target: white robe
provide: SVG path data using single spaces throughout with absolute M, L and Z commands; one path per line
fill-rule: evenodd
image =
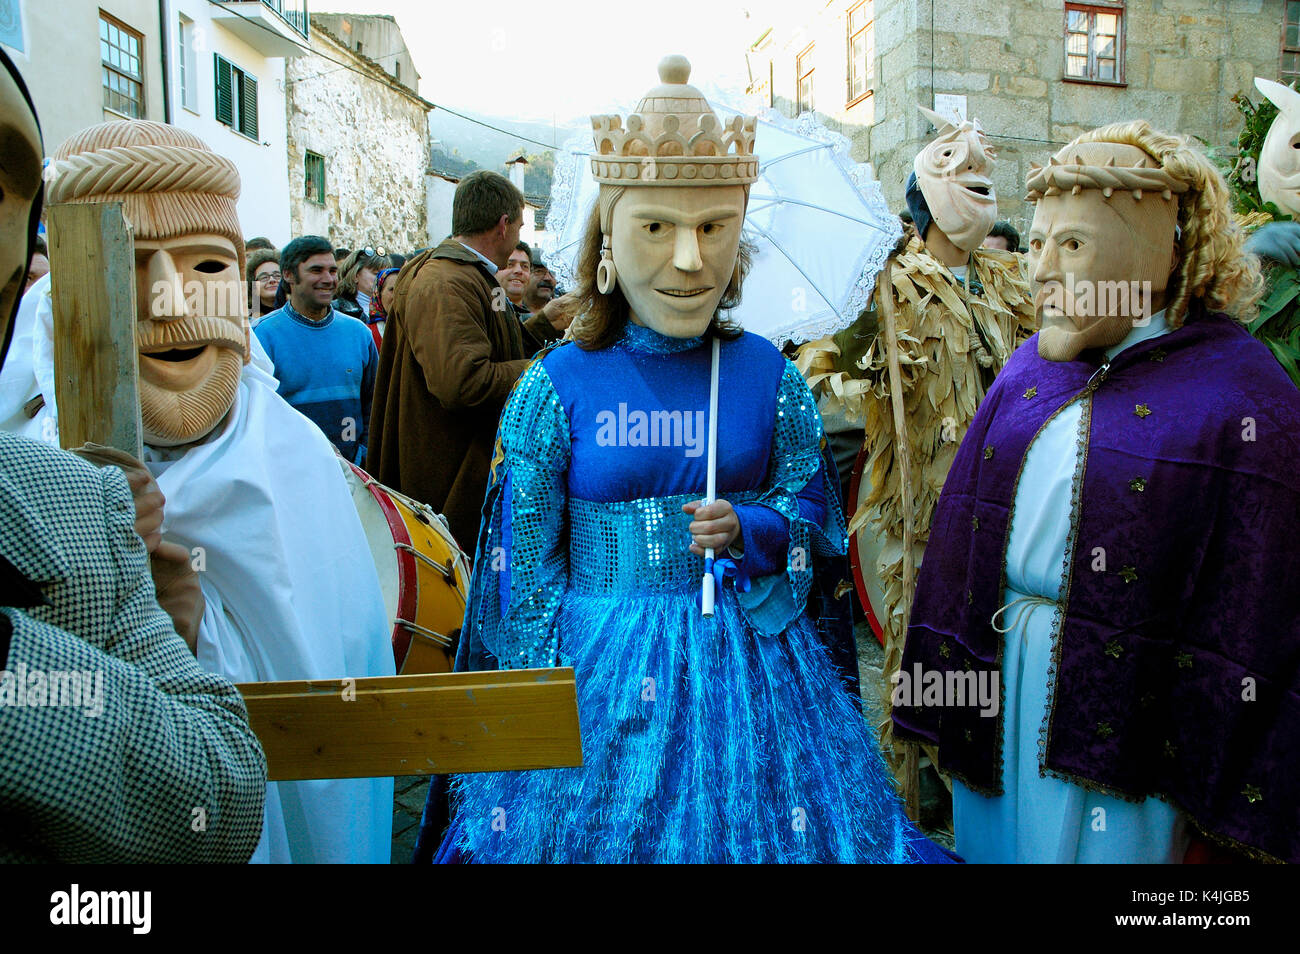
M 165 497 L 163 536 L 192 550 L 206 603 L 198 641 L 199 664 L 236 682 L 303 679 L 326 680 L 395 674 L 391 630 L 369 546 L 331 444 L 313 424 L 278 396 L 269 361 L 254 339 L 254 359 L 244 370 L 231 412 L 202 443 L 176 449 L 145 447 L 145 459 Z M 391 856 L 393 779 L 338 779 L 269 783 L 263 835 L 252 861 L 278 863 L 388 863 Z M 58 413 L 50 394 L 48 413 Z
M 15 317 L 12 338 L 0 375 L 0 429 L 33 439 L 51 441 L 52 433 L 47 429 L 43 431 L 43 415 L 29 418 L 23 409 L 29 400 L 43 393 L 35 372 L 37 328 L 37 308 L 42 298 L 48 298 L 50 279 L 48 274 L 37 281 L 23 294 Z
M 1078 504 L 1072 487 L 1084 440 L 1082 402 L 1075 399 L 1044 427 L 1029 447 L 1016 491 L 1006 556 L 1007 589 L 1003 592 L 1003 607 L 1021 599 L 997 623 L 1011 629 L 1005 634 L 1001 677 L 1004 687 L 1002 796 L 990 798 L 971 791 L 958 780 L 952 780 L 956 852 L 970 863 L 1180 863 L 1188 845 L 1185 818 L 1172 806 L 1151 797 L 1138 804 L 1090 791 L 1040 770 L 1040 735 L 1046 720 L 1052 689 L 1049 673 L 1053 636 L 1061 622 L 1058 604 L 1022 601 L 1027 595 L 1058 601 L 1068 565 L 1068 539 L 1072 513 Z M 1168 331 L 1162 312 L 1106 352 L 1109 359 L 1130 346 Z

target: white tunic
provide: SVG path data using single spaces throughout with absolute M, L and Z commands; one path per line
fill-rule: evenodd
M 1094 792 L 1042 772 L 1040 742 L 1045 731 L 1051 692 L 1049 672 L 1054 635 L 1061 622 L 1059 600 L 1069 563 L 1069 534 L 1072 514 L 1079 504 L 1072 489 L 1084 442 L 1083 401 L 1075 400 L 1054 417 L 1030 444 L 1016 491 L 1006 557 L 1007 588 L 1003 594 L 1004 615 L 995 621 L 1005 629 L 1002 674 L 1005 691 L 1002 796 L 991 798 L 972 792 L 957 780 L 952 781 L 956 851 L 970 863 L 1180 863 L 1187 848 L 1185 819 L 1174 808 L 1152 797 L 1138 804 Z M 1107 351 L 1107 357 L 1168 331 L 1163 311 Z
M 203 442 L 174 449 L 145 447 L 144 459 L 165 497 L 163 537 L 191 549 L 206 603 L 196 655 L 201 666 L 237 682 L 288 680 L 341 680 L 350 677 L 395 675 L 391 630 L 370 548 L 332 446 L 316 426 L 279 397 L 269 361 L 253 335 L 253 358 L 244 368 L 232 410 Z M 391 857 L 393 778 L 337 779 L 270 783 L 267 791 L 263 835 L 252 861 L 278 863 L 388 863 Z M 45 359 L 38 344 L 36 377 L 52 379 L 52 348 L 45 340 Z M 46 295 L 36 317 L 38 338 L 50 335 L 50 304 Z M 45 411 L 57 422 L 57 409 L 51 392 Z

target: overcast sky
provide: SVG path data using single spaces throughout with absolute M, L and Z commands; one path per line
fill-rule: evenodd
M 635 101 L 658 80 L 654 66 L 665 53 L 682 53 L 692 62 L 692 83 L 743 89 L 746 78 L 745 49 L 771 24 L 766 18 L 779 0 L 577 0 L 470 2 L 462 0 L 325 0 L 311 5 L 314 12 L 333 12 L 325 7 L 345 8 L 346 12 L 390 14 L 396 18 L 421 77 L 420 92 L 426 99 L 453 108 L 533 120 L 565 119 Z

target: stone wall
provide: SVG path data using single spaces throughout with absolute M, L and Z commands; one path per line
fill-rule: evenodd
M 1000 154 L 995 180 L 1000 214 L 1025 231 L 1033 211 L 1022 199 L 1030 162 L 1045 163 L 1047 156 L 1084 130 L 1124 119 L 1146 119 L 1158 128 L 1198 136 L 1207 146 L 1227 147 L 1240 129 L 1239 115 L 1230 98 L 1238 92 L 1252 92 L 1255 75 L 1278 79 L 1282 0 L 1135 0 L 1126 5 L 1124 87 L 1064 81 L 1064 0 L 879 0 L 875 3 L 876 77 L 869 108 L 845 105 L 846 15 L 852 0 L 835 0 L 800 27 L 768 42 L 773 58 L 774 100 L 789 113 L 794 99 L 794 57 L 810 42 L 817 43 L 817 113 L 853 141 L 855 158 L 872 162 L 891 207 L 902 208 L 903 184 L 913 159 L 933 131 L 913 104 L 931 105 L 934 92 L 966 95 L 968 116 L 978 118 Z M 824 60 L 830 84 L 820 83 Z
M 287 61 L 288 161 L 293 235 L 320 234 L 349 249 L 371 244 L 404 252 L 427 245 L 425 174 L 428 163 L 427 114 L 432 105 L 420 99 L 382 70 L 362 61 L 312 20 L 312 53 Z M 324 207 L 306 199 L 304 163 L 307 150 L 325 157 L 326 191 Z M 321 56 L 352 64 L 360 74 Z

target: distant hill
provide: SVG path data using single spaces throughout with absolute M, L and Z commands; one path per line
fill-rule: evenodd
M 458 156 L 462 162 L 473 161 L 477 167 L 501 171 L 507 159 L 518 152 L 534 155 L 561 144 L 576 132 L 590 128 L 590 120 L 584 116 L 557 124 L 519 121 L 497 116 L 468 113 L 464 114 L 508 132 L 502 132 L 462 118 L 442 109 L 435 109 L 429 113 L 429 129 L 431 138 L 439 140 L 433 147 L 435 154 L 439 151 L 450 156 Z

